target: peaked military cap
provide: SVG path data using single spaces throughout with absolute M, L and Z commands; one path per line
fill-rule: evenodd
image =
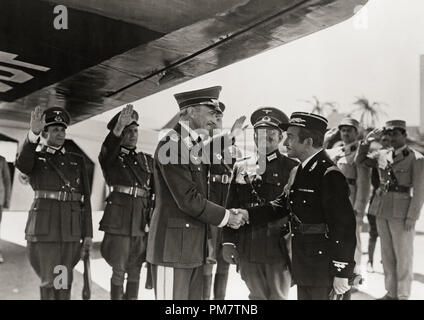
M 401 129 L 406 131 L 406 122 L 403 120 L 389 120 L 391 121 L 387 121 L 385 125 L 384 130 L 390 130 L 397 129 L 395 128 Z
M 222 113 L 224 111 L 221 110 L 219 100 L 218 102 L 220 92 L 222 89 L 221 85 L 192 91 L 179 93 L 174 95 L 175 99 L 176 99 L 180 109 L 181 110 L 191 106 L 204 105 L 213 108 L 218 112 Z
M 108 130 L 112 130 L 114 129 L 117 122 L 120 114 L 122 112 L 118 112 L 109 122 L 107 125 Z M 132 118 L 133 120 L 130 124 L 125 127 L 127 127 L 133 124 L 135 124 L 138 126 L 139 126 L 138 122 L 139 118 L 137 111 L 133 110 Z
M 45 128 L 52 125 L 59 125 L 64 126 L 66 129 L 70 123 L 71 119 L 71 118 L 68 112 L 64 109 L 60 107 L 53 107 L 46 109 L 43 113 L 45 116 Z
M 294 112 L 291 116 L 289 122 L 281 124 L 280 127 L 283 130 L 287 130 L 289 127 L 294 126 L 312 130 L 316 130 L 324 134 L 326 130 L 328 124 L 328 120 L 324 117 L 316 114 L 304 112 Z
M 360 126 L 359 122 L 355 119 L 348 117 L 344 118 L 343 118 L 338 126 L 339 129 L 341 129 L 341 127 L 346 126 L 352 127 L 356 129 L 359 133 L 359 126 Z
M 254 128 L 265 127 L 275 127 L 281 130 L 280 125 L 284 123 L 288 123 L 289 119 L 287 115 L 279 109 L 271 107 L 261 107 L 253 112 L 251 116 L 250 121 Z

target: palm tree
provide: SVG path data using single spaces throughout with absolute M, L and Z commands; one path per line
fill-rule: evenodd
M 311 112 L 317 114 L 324 116 L 336 111 L 337 109 L 337 103 L 335 102 L 322 102 L 315 96 L 312 97 L 313 100 L 305 100 L 312 108 Z
M 381 106 L 386 105 L 385 103 L 381 102 L 375 102 L 371 103 L 368 99 L 363 96 L 355 98 L 357 99 L 353 104 L 358 106 L 348 115 L 359 114 L 360 118 L 359 121 L 363 128 L 374 128 L 379 121 L 381 115 L 387 116 L 386 112 L 381 109 Z

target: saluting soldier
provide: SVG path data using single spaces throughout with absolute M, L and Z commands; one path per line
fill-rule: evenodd
M 413 245 L 416 222 L 419 218 L 424 201 L 424 156 L 406 145 L 406 122 L 402 120 L 394 120 L 386 122 L 384 130 L 377 129 L 370 132 L 360 146 L 356 160 L 358 164 L 374 167 L 378 167 L 380 179 L 380 186 L 377 190 L 370 207 L 376 216 L 378 233 L 380 237 L 383 268 L 384 268 L 386 295 L 381 300 L 409 299 L 413 277 Z M 371 142 L 383 133 L 389 135 L 391 139 L 391 145 L 394 150 L 387 149 L 379 151 L 378 157 L 367 157 Z
M 338 167 L 344 175 L 349 186 L 350 194 L 350 200 L 355 212 L 356 222 L 356 230 L 355 273 L 362 274 L 361 265 L 362 250 L 361 249 L 361 240 L 360 236 L 364 215 L 370 192 L 371 182 L 371 174 L 370 169 L 364 166 L 357 166 L 354 160 L 358 150 L 359 141 L 358 139 L 360 127 L 359 122 L 355 119 L 348 117 L 341 120 L 337 132 L 340 132 L 342 142 L 339 146 L 326 150 L 331 159 Z
M 225 228 L 223 249 L 224 257 L 228 262 L 238 264 L 241 276 L 250 291 L 249 298 L 253 300 L 288 300 L 288 294 L 291 283 L 291 278 L 289 268 L 289 257 L 284 236 L 284 224 L 287 224 L 287 218 L 283 218 L 261 226 L 249 226 L 236 230 Z M 236 163 L 228 197 L 227 207 L 248 209 L 272 200 L 278 197 L 283 191 L 284 187 L 287 183 L 291 170 L 297 165 L 297 161 L 290 159 L 279 152 L 279 145 L 283 138 L 283 132 L 278 126 L 282 123 L 290 121 L 282 111 L 271 107 L 263 107 L 252 113 L 250 121 L 255 130 L 254 137 L 258 152 L 257 156 Z M 265 170 L 260 171 L 261 161 L 264 157 Z M 260 144 L 266 146 L 261 149 Z
M 221 227 L 228 225 L 238 226 L 242 221 L 241 215 L 237 215 L 208 199 L 208 192 L 209 155 L 207 163 L 201 147 L 203 143 L 202 134 L 199 130 L 207 134 L 217 127 L 216 115 L 222 113 L 218 99 L 221 87 L 218 86 L 177 94 L 175 96 L 180 108 L 180 122 L 160 141 L 155 153 L 154 175 L 157 201 L 151 221 L 147 253 L 147 259 L 153 266 L 153 282 L 157 299 L 176 299 L 180 300 L 195 299 L 202 299 L 203 293 L 203 268 L 206 261 L 207 253 L 208 224 Z M 231 146 L 231 133 L 226 138 Z
M 284 143 L 288 152 L 288 156 L 298 158 L 301 162 L 291 173 L 285 192 L 276 199 L 263 206 L 253 207 L 247 210 L 238 210 L 251 226 L 262 225 L 285 216 L 291 216 L 292 240 L 292 274 L 294 281 L 297 285 L 297 295 L 299 300 L 327 300 L 333 288 L 336 294 L 345 294 L 349 289 L 349 283 L 348 278 L 352 276 L 355 264 L 354 259 L 354 253 L 356 244 L 355 231 L 355 218 L 352 206 L 349 199 L 349 187 L 343 174 L 331 160 L 323 149 L 324 134 L 327 126 L 327 120 L 323 117 L 312 113 L 296 112 L 291 115 L 290 122 L 280 126 L 283 130 L 287 130 L 287 138 Z
M 83 250 L 89 250 L 92 243 L 92 223 L 89 182 L 83 156 L 65 150 L 64 145 L 67 127 L 70 122 L 70 115 L 63 109 L 55 106 L 44 111 L 37 106 L 31 114 L 30 130 L 16 161 L 16 167 L 29 177 L 30 184 L 35 194 L 34 201 L 30 209 L 25 231 L 26 235 L 28 255 L 31 265 L 41 280 L 40 295 L 42 300 L 70 300 L 73 277 L 73 269 L 78 262 L 82 254 L 80 240 L 83 239 Z M 37 149 L 40 142 L 40 135 L 44 141 L 41 146 Z M 62 283 L 63 279 L 68 279 L 67 283 Z M 54 280 L 61 275 L 60 281 Z
M 138 113 L 134 110 L 132 105 L 127 105 L 123 110 L 115 115 L 109 122 L 107 127 L 110 131 L 103 143 L 99 158 L 105 179 L 110 191 L 102 220 L 100 222 L 100 230 L 105 232 L 104 238 L 101 245 L 101 254 L 112 268 L 111 287 L 111 300 L 137 300 L 138 294 L 141 268 L 146 256 L 148 225 L 150 217 L 150 212 L 153 207 L 154 196 L 153 189 L 153 158 L 148 154 L 136 151 L 138 136 Z M 123 290 L 125 276 L 127 274 L 125 296 Z

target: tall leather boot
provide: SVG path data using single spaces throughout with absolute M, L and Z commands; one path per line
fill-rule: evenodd
M 139 282 L 133 282 L 127 281 L 126 286 L 125 295 L 125 299 L 128 300 L 137 300 L 138 298 L 139 286 Z
M 59 290 L 54 289 L 54 294 L 55 300 L 70 300 L 71 298 L 71 286 L 69 286 L 68 289 L 57 289 Z
M 116 285 L 111 282 L 111 290 L 110 292 L 111 300 L 123 300 L 124 293 L 123 292 L 123 285 Z
M 203 275 L 203 300 L 210 300 L 211 292 L 212 279 L 212 275 Z
M 52 287 L 40 287 L 40 300 L 55 300 L 54 288 Z
M 215 276 L 214 289 L 214 300 L 225 300 L 226 290 L 228 279 L 228 273 L 224 273 L 226 274 L 216 274 Z

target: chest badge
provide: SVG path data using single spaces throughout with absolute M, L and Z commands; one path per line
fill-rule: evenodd
M 311 172 L 315 169 L 317 165 L 317 161 L 314 162 L 314 163 L 308 171 Z

